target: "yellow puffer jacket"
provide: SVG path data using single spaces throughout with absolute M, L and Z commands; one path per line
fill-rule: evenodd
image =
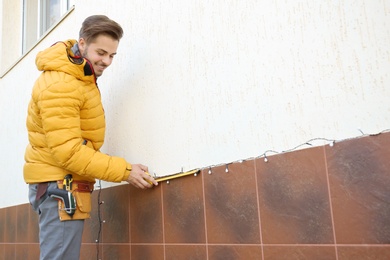
M 92 182 L 98 179 L 114 182 L 119 182 L 127 179 L 130 173 L 131 165 L 122 158 L 107 155 L 99 152 L 104 140 L 105 130 L 105 118 L 99 90 L 96 84 L 96 80 L 92 67 L 87 60 L 74 55 L 76 40 L 69 40 L 64 42 L 59 42 L 39 53 L 36 58 L 36 63 L 38 70 L 43 71 L 33 87 L 31 100 L 28 107 L 27 126 L 29 142 L 25 153 L 24 178 L 27 183 L 37 183 L 49 181 L 62 180 L 66 174 L 72 173 L 74 180 L 82 180 Z

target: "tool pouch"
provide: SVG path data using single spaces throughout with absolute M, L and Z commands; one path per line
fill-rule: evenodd
M 71 192 L 74 197 L 76 201 L 76 209 L 75 213 L 71 216 L 65 211 L 64 204 L 61 200 L 58 201 L 59 217 L 61 221 L 74 220 L 86 219 L 90 218 L 90 213 L 92 208 L 91 201 L 91 193 L 93 190 L 93 185 L 92 183 L 73 181 L 72 188 Z M 62 181 L 58 181 L 57 184 L 59 189 L 63 189 L 63 185 Z

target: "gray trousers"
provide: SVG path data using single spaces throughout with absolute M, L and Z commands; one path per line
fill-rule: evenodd
M 40 252 L 40 260 L 44 260 L 48 259 L 53 260 L 78 260 L 80 256 L 80 252 L 82 236 L 84 224 L 84 220 L 80 220 L 60 221 L 58 211 L 58 201 L 50 197 L 48 197 L 46 193 L 37 202 L 36 197 L 38 184 L 29 184 L 29 200 L 32 207 L 39 215 L 39 230 Z M 57 187 L 57 182 L 50 182 L 49 186 Z

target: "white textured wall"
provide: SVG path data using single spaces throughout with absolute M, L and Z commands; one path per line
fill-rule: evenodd
M 33 82 L 38 74 L 33 67 L 36 52 L 60 39 L 77 36 L 80 24 L 87 15 L 98 13 L 105 14 L 116 20 L 123 26 L 125 33 L 114 62 L 99 81 L 105 107 L 108 128 L 104 152 L 125 157 L 131 162 L 141 162 L 149 165 L 159 176 L 180 171 L 181 167 L 187 170 L 257 156 L 269 149 L 286 150 L 315 137 L 323 137 L 340 140 L 360 135 L 359 128 L 366 133 L 375 133 L 390 127 L 389 99 L 390 95 L 390 0 L 361 1 L 283 1 L 279 0 L 265 1 L 246 0 L 224 1 L 181 1 L 177 0 L 155 1 L 76 1 L 76 8 L 64 22 L 54 31 L 13 70 L 0 80 L 0 119 L 5 123 L 0 126 L 2 153 L 0 164 L 4 166 L 0 174 L 0 187 L 15 195 L 0 201 L 0 207 L 25 202 L 27 190 L 22 178 L 23 154 L 27 140 L 24 125 L 26 107 Z M 19 191 L 7 185 L 11 181 Z
M 0 73 L 11 66 L 18 58 L 22 54 L 21 48 L 21 44 L 17 45 L 14 43 L 20 43 L 22 38 L 22 34 L 19 29 L 22 28 L 22 13 L 21 9 L 23 0 L 0 0 L 0 28 L 2 32 L 0 36 Z

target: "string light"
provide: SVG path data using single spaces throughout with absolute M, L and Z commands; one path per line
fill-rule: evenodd
M 357 138 L 361 138 L 363 136 L 377 136 L 383 133 L 390 132 L 390 129 L 386 129 L 374 134 L 364 134 L 364 132 L 360 129 L 357 130 L 362 133 L 362 136 L 355 137 L 343 139 L 337 141 L 333 139 L 323 138 L 313 138 L 309 140 L 290 149 L 284 150 L 279 152 L 274 150 L 267 150 L 258 156 L 256 157 L 252 157 L 244 159 L 240 159 L 229 163 L 224 163 L 206 166 L 207 167 L 200 168 L 200 170 L 208 169 L 208 174 L 212 174 L 212 168 L 213 168 L 226 165 L 225 166 L 225 172 L 229 172 L 228 165 L 228 164 L 237 163 L 242 163 L 245 161 L 262 158 L 264 158 L 264 162 L 268 162 L 269 160 L 267 156 L 267 154 L 273 153 L 274 154 L 278 154 L 295 151 L 296 150 L 301 147 L 306 145 L 309 146 L 313 146 L 312 142 L 319 141 L 323 141 L 328 142 L 330 147 L 332 147 L 338 142 L 349 140 Z
M 101 205 L 105 203 L 101 199 L 101 191 L 102 189 L 101 184 L 101 180 L 99 180 L 98 183 L 99 183 L 98 186 L 99 189 L 97 198 L 98 208 L 98 214 L 97 212 L 99 224 L 97 238 L 95 241 L 96 243 L 96 251 L 97 259 L 100 259 L 99 254 L 100 254 L 99 249 L 101 236 L 102 228 L 102 224 L 105 223 L 105 220 L 102 220 L 101 215 Z

